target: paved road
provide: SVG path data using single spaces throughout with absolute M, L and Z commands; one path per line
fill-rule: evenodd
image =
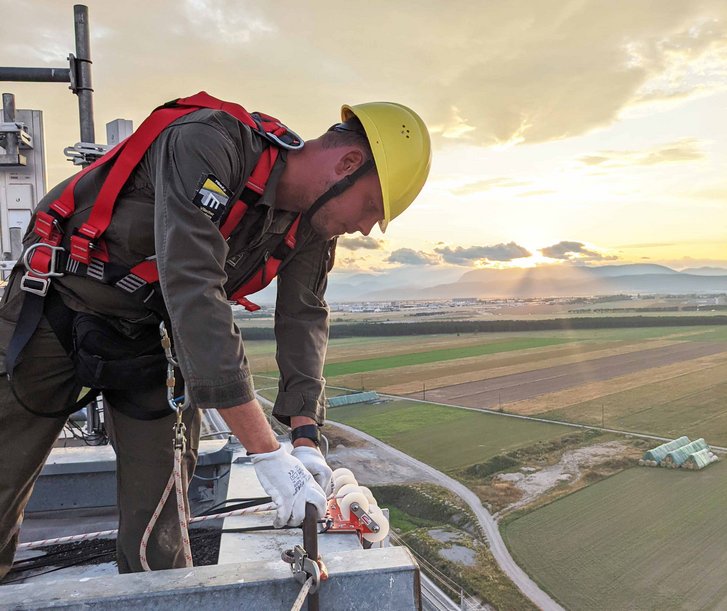
M 527 597 L 536 605 L 546 611 L 562 610 L 562 608 L 545 593 L 535 583 L 515 562 L 509 553 L 502 539 L 495 520 L 483 506 L 478 497 L 461 483 L 431 467 L 365 433 L 343 424 L 329 421 L 349 433 L 364 439 L 373 445 L 383 448 L 396 455 L 399 460 L 410 464 L 425 472 L 436 482 L 455 493 L 467 503 L 477 518 L 488 540 L 491 551 L 500 567 L 523 593 Z
M 577 363 L 539 369 L 482 380 L 453 385 L 425 391 L 428 400 L 481 408 L 496 408 L 500 405 L 530 399 L 545 394 L 572 388 L 592 382 L 601 381 L 647 369 L 659 367 L 724 352 L 726 348 L 723 343 L 711 342 L 686 342 L 682 344 L 637 351 L 630 353 L 587 360 Z M 415 397 L 422 393 L 418 392 L 408 396 Z

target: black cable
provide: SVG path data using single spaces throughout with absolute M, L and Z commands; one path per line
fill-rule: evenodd
M 192 517 L 199 517 L 212 515 L 216 513 L 224 513 L 230 511 L 234 511 L 238 509 L 245 509 L 265 504 L 272 502 L 271 497 L 258 497 L 254 498 L 236 498 L 228 499 L 221 503 L 214 505 L 203 512 Z M 237 504 L 227 506 L 230 503 L 235 503 Z
M 28 558 L 14 562 L 8 574 L 15 573 L 23 573 L 54 564 L 54 557 L 78 551 L 72 558 L 73 561 L 35 575 L 41 575 L 73 566 L 101 557 L 115 553 L 115 549 L 100 553 L 92 553 L 79 547 L 75 550 L 61 549 L 44 553 L 43 556 Z M 268 497 L 257 497 L 245 499 L 239 498 L 228 499 L 222 503 L 216 505 L 196 517 L 211 515 L 253 507 L 269 503 L 272 499 Z M 190 538 L 199 538 L 207 536 L 219 536 L 223 533 L 239 533 L 272 530 L 278 530 L 300 528 L 286 526 L 281 529 L 276 529 L 272 526 L 258 526 L 224 530 L 206 529 L 201 524 L 199 528 L 190 527 Z M 12 580 L 0 582 L 0 585 L 25 580 L 25 576 Z M 105 539 L 110 543 L 113 539 Z M 234 504 L 228 506 L 228 502 Z
M 43 572 L 23 577 L 18 577 L 14 579 L 0 581 L 0 586 L 18 582 L 29 578 L 47 574 L 60 570 L 82 564 L 88 560 L 92 560 L 110 555 L 115 554 L 115 550 L 105 552 L 89 556 L 85 555 L 79 559 L 77 559 L 73 562 L 65 564 Z M 25 572 L 33 569 L 22 569 L 22 572 Z
M 74 439 L 83 441 L 87 446 L 99 446 L 108 444 L 109 440 L 107 435 L 103 432 L 89 434 L 84 431 L 82 426 L 81 426 L 76 422 L 69 419 L 64 426 L 64 427 L 71 435 Z
M 228 469 L 228 470 L 221 474 L 217 476 L 213 477 L 206 477 L 200 476 L 195 473 L 192 477 L 194 479 L 198 479 L 204 481 L 216 481 L 226 476 L 230 473 L 230 469 Z

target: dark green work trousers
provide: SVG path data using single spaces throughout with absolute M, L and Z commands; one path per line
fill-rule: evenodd
M 12 283 L 7 287 L 0 313 L 0 480 L 0 581 L 11 567 L 25 508 L 42 467 L 66 421 L 65 417 L 50 418 L 32 414 L 21 405 L 17 398 L 37 411 L 45 405 L 50 413 L 71 402 L 72 394 L 77 391 L 72 363 L 44 318 L 23 353 L 14 372 L 13 394 L 5 372 L 5 351 L 12 335 L 22 300 L 22 292 Z M 151 516 L 158 503 L 173 467 L 173 431 L 174 415 L 155 420 L 138 420 L 122 414 L 106 401 L 105 420 L 117 458 L 117 479 L 119 522 L 117 542 L 117 560 L 120 573 L 141 571 L 139 552 L 140 541 Z M 180 529 L 174 495 L 171 494 L 148 541 L 147 558 L 152 569 L 178 568 L 184 566 Z M 200 421 L 200 410 L 189 408 L 184 415 L 188 436 L 187 451 L 184 458 L 188 482 L 196 464 Z M 154 410 L 163 409 L 165 392 L 162 388 L 151 391 L 125 391 L 124 400 Z

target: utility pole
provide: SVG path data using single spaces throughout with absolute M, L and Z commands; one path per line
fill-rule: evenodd
M 0 67 L 0 81 L 29 82 L 64 82 L 69 83 L 69 89 L 78 96 L 80 132 L 81 143 L 93 144 L 95 140 L 91 71 L 90 34 L 88 12 L 88 7 L 84 5 L 74 5 L 75 54 L 68 54 L 69 68 L 61 68 Z M 85 160 L 78 165 L 86 165 L 90 162 Z
M 94 119 L 93 114 L 93 92 L 91 74 L 90 32 L 88 14 L 88 7 L 84 5 L 74 5 L 74 20 L 76 55 L 74 63 L 73 55 L 69 56 L 71 67 L 75 67 L 76 76 L 75 91 L 72 83 L 71 88 L 78 97 L 80 130 L 81 142 L 95 143 Z

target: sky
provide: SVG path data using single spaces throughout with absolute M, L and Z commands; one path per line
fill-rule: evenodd
M 380 234 L 346 236 L 339 240 L 337 270 L 347 272 L 382 272 L 401 267 L 431 271 L 513 266 L 654 263 L 678 269 L 727 265 L 727 8 L 725 0 L 584 0 L 370 1 L 345 4 L 328 1 L 168 0 L 115 2 L 100 0 L 89 3 L 97 141 L 105 141 L 105 123 L 117 118 L 132 119 L 136 127 L 157 104 L 201 90 L 277 117 L 306 138 L 316 137 L 338 118 L 340 105 L 387 99 L 409 105 L 421 115 L 432 133 L 433 159 L 429 181 L 411 208 Z M 7 66 L 65 67 L 67 54 L 73 51 L 73 3 L 65 0 L 0 0 L 0 62 Z M 16 106 L 44 111 L 49 185 L 73 172 L 61 149 L 78 141 L 77 101 L 64 84 L 1 83 L 2 91 L 16 93 Z

